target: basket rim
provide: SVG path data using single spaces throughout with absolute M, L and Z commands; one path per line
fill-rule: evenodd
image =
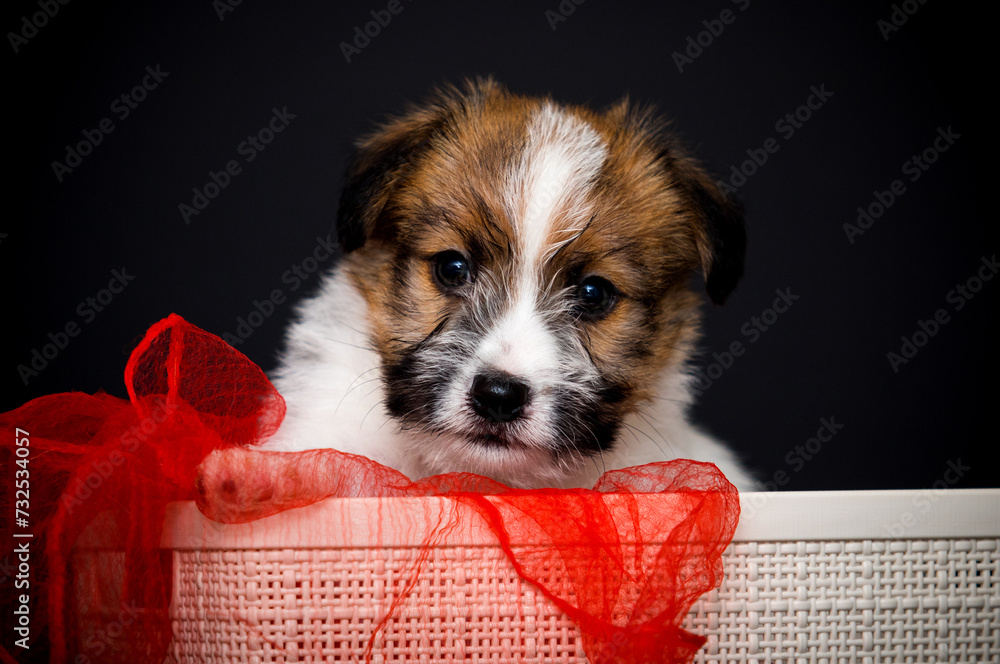
M 472 509 L 442 496 L 414 498 L 329 498 L 317 503 L 244 524 L 222 524 L 204 518 L 193 501 L 171 503 L 168 507 L 161 547 L 168 549 L 233 549 L 398 547 L 435 545 L 454 546 L 497 546 L 495 535 Z M 911 490 L 784 492 L 747 492 L 740 495 L 742 514 L 733 542 L 849 540 L 971 539 L 1000 537 L 1000 489 L 925 489 Z M 636 495 L 643 510 L 669 505 L 671 494 Z M 532 545 L 533 541 L 512 542 L 513 546 Z M 448 523 L 447 534 L 442 537 L 440 525 Z

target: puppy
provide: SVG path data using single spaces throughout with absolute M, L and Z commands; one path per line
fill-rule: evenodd
M 442 90 L 360 141 L 341 196 L 337 228 L 344 256 L 316 295 L 300 306 L 274 381 L 289 406 L 283 426 L 261 449 L 287 451 L 330 447 L 372 458 L 413 478 L 461 470 L 491 477 L 513 487 L 591 487 L 603 471 L 678 457 L 714 462 L 740 490 L 755 483 L 730 450 L 689 424 L 689 361 L 698 337 L 700 298 L 688 286 L 692 272 L 702 269 L 711 301 L 721 305 L 742 275 L 746 239 L 740 207 L 728 199 L 652 113 L 622 102 L 602 113 L 513 94 L 489 79 Z

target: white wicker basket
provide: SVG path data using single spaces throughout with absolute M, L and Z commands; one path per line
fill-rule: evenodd
M 697 601 L 683 626 L 709 639 L 695 661 L 764 663 L 1000 662 L 1000 490 L 777 493 L 743 494 L 741 527 L 725 556 L 726 577 L 721 587 Z M 174 631 L 173 655 L 179 662 L 312 662 L 363 661 L 368 640 L 394 598 L 393 594 L 441 512 L 455 506 L 441 499 L 335 499 L 245 525 L 225 526 L 204 519 L 191 503 L 174 504 L 169 514 L 163 546 L 174 551 L 174 591 L 171 608 Z M 409 597 L 385 629 L 371 661 L 585 662 L 581 638 L 574 625 L 539 592 L 519 579 L 489 531 L 474 525 L 449 533 L 447 541 L 432 549 Z

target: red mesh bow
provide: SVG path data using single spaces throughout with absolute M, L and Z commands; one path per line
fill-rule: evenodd
M 2 661 L 36 661 L 47 647 L 52 662 L 163 662 L 170 642 L 170 558 L 159 548 L 166 505 L 171 501 L 195 499 L 196 468 L 212 450 L 251 446 L 275 432 L 285 413 L 284 401 L 257 366 L 220 339 L 173 315 L 153 326 L 129 359 L 125 374 L 129 402 L 104 394 L 67 393 L 39 398 L 0 416 L 0 459 L 10 488 L 17 470 L 31 484 L 27 526 L 13 519 L 17 494 L 7 489 L 0 504 L 0 539 L 29 545 L 31 569 L 28 588 L 14 589 L 17 561 L 0 551 L 3 614 L 14 616 L 22 593 L 30 596 L 30 650 L 13 644 L 18 635 L 5 629 L 0 654 Z M 678 627 L 695 599 L 721 581 L 721 554 L 732 538 L 739 512 L 736 490 L 713 465 L 681 460 L 606 473 L 593 490 L 514 490 L 480 476 L 450 473 L 411 483 L 395 471 L 361 457 L 325 450 L 285 456 L 321 470 L 320 485 L 329 490 L 299 495 L 291 488 L 273 510 L 302 506 L 328 496 L 442 495 L 475 508 L 494 532 L 520 575 L 534 584 L 580 627 L 591 662 L 688 662 L 705 640 Z M 669 494 L 668 509 L 649 509 L 649 494 Z M 512 547 L 511 541 L 539 544 Z

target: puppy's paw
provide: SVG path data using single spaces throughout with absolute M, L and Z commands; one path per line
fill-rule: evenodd
M 271 503 L 275 489 L 275 478 L 266 461 L 266 456 L 254 451 L 236 448 L 212 451 L 199 466 L 195 483 L 197 504 L 202 513 L 214 520 L 227 523 L 236 523 L 248 521 L 274 513 L 275 509 Z

